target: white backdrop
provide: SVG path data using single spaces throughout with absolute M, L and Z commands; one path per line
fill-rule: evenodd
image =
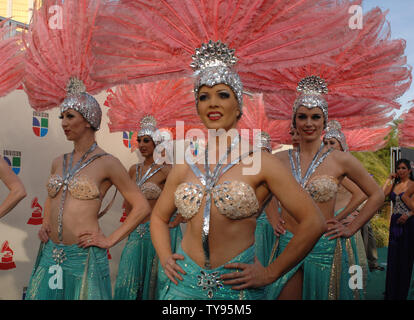
M 60 154 L 71 152 L 73 147 L 72 143 L 67 141 L 60 124 L 59 113 L 57 108 L 47 111 L 48 117 L 47 134 L 43 137 L 37 136 L 32 128 L 34 111 L 29 105 L 26 94 L 21 90 L 16 90 L 7 96 L 0 99 L 0 155 L 8 157 L 11 161 L 10 151 L 17 151 L 21 153 L 19 176 L 26 188 L 27 196 L 10 213 L 0 220 L 0 299 L 22 299 L 23 288 L 27 286 L 37 254 L 40 242 L 37 236 L 40 225 L 28 224 L 29 219 L 32 223 L 39 221 L 40 209 L 44 204 L 47 194 L 45 185 L 50 172 L 51 161 Z M 122 132 L 110 133 L 107 125 L 108 119 L 106 115 L 108 108 L 103 105 L 107 94 L 103 92 L 95 97 L 102 106 L 103 116 L 101 128 L 97 134 L 97 142 L 105 151 L 112 154 L 120 159 L 126 169 L 138 161 L 137 155 L 124 146 Z M 120 220 L 122 216 L 122 196 L 118 193 L 116 200 L 110 211 L 99 221 L 106 236 L 114 230 L 121 224 Z M 124 240 L 109 250 L 111 258 L 110 265 L 112 285 L 114 285 L 120 257 L 126 240 Z M 0 201 L 4 200 L 8 191 L 4 184 L 0 182 Z M 103 209 L 113 196 L 114 188 L 112 187 L 107 193 L 102 206 Z M 32 200 L 38 198 L 38 205 L 32 208 Z M 19 167 L 17 162 L 16 171 L 19 171 Z

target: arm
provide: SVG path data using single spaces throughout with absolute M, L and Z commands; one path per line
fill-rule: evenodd
M 112 247 L 130 234 L 137 226 L 141 222 L 152 212 L 149 204 L 135 183 L 132 181 L 127 172 L 119 160 L 114 157 L 109 157 L 105 164 L 105 171 L 107 172 L 108 178 L 116 187 L 121 193 L 125 200 L 131 205 L 131 209 L 123 224 L 119 227 L 106 238 L 102 233 L 90 232 L 91 231 L 85 232 L 79 235 L 80 240 L 78 245 L 85 248 L 91 246 L 96 246 L 107 249 Z
M 262 166 L 265 180 L 270 189 L 280 202 L 283 207 L 291 214 L 298 223 L 297 231 L 285 249 L 279 257 L 265 269 L 268 274 L 269 283 L 273 282 L 287 272 L 296 265 L 308 254 L 325 230 L 325 224 L 324 219 L 319 209 L 306 191 L 301 188 L 288 169 L 284 166 L 280 160 L 262 155 L 263 159 Z
M 9 193 L 5 200 L 0 204 L 0 218 L 4 217 L 8 213 L 26 196 L 26 192 L 24 186 L 21 181 L 14 173 L 12 170 L 4 160 L 0 158 L 0 178 L 9 190 Z
M 265 209 L 265 212 L 268 220 L 272 227 L 273 227 L 275 235 L 278 236 L 281 234 L 285 234 L 285 230 L 284 225 L 285 223 L 281 216 L 279 212 L 279 208 L 278 203 L 275 197 L 272 197 L 271 201 Z
M 358 160 L 350 154 L 346 153 L 341 153 L 341 157 L 336 154 L 335 159 L 344 171 L 344 175 L 354 182 L 368 197 L 367 201 L 359 213 L 351 223 L 345 227 L 332 219 L 328 222 L 333 224 L 328 229 L 329 231 L 326 236 L 334 235 L 329 239 L 334 239 L 340 237 L 350 237 L 362 227 L 366 223 L 371 219 L 383 203 L 385 198 L 382 190 L 381 189 Z
M 175 165 L 171 170 L 167 178 L 164 188 L 153 209 L 150 226 L 152 242 L 159 258 L 159 260 L 167 276 L 176 284 L 178 283 L 176 278 L 182 280 L 182 278 L 178 272 L 185 273 L 175 262 L 176 259 L 184 259 L 183 255 L 174 254 L 172 253 L 169 229 L 169 222 L 176 208 L 174 202 L 174 193 L 177 187 L 185 173 L 185 164 L 181 165 Z
M 414 183 L 410 183 L 407 189 L 404 193 L 401 199 L 411 211 L 414 211 L 414 204 L 411 202 L 413 201 L 412 196 L 414 193 Z
M 410 182 L 407 189 L 404 193 L 401 199 L 406 205 L 410 210 L 410 212 L 406 214 L 401 215 L 401 216 L 397 221 L 398 224 L 404 224 L 407 220 L 407 219 L 413 215 L 414 207 L 413 200 L 414 200 L 412 196 L 414 192 L 414 183 L 412 182 Z
M 358 186 L 347 178 L 345 177 L 342 182 L 341 184 L 352 194 L 352 196 L 349 202 L 342 212 L 335 217 L 338 221 L 340 221 L 345 218 L 351 213 L 355 211 L 361 203 L 363 203 L 367 198 L 367 197 Z
M 386 198 L 389 195 L 392 189 L 393 181 L 393 179 L 395 179 L 396 174 L 391 174 L 387 179 L 382 188 L 385 196 Z
M 134 182 L 135 182 L 136 170 L 136 165 L 132 165 L 129 170 L 128 172 L 130 179 Z M 124 199 L 123 204 L 123 205 L 125 208 L 125 214 L 128 216 L 132 208 L 132 207 L 129 203 L 129 202 Z
M 48 195 L 47 198 L 45 202 L 43 210 L 43 214 L 42 225 L 38 233 L 38 236 L 41 241 L 45 243 L 49 240 L 49 236 L 51 231 L 50 222 L 50 203 L 51 199 Z M 54 159 L 52 163 L 51 170 L 51 175 L 55 173 L 58 163 L 62 161 L 62 157 L 57 157 L 59 158 Z
M 232 289 L 242 289 L 252 287 L 260 287 L 266 285 L 275 281 L 296 265 L 308 254 L 325 230 L 325 224 L 324 219 L 319 209 L 308 194 L 301 187 L 293 177 L 288 168 L 283 165 L 281 161 L 269 155 L 262 154 L 262 164 L 259 176 L 260 179 L 265 181 L 273 194 L 277 197 L 283 207 L 287 209 L 298 222 L 297 231 L 285 249 L 277 259 L 265 268 L 257 261 L 252 265 L 237 263 L 226 265 L 226 268 L 244 269 L 241 273 L 235 272 L 223 275 L 221 279 L 231 279 L 224 282 L 226 284 L 232 284 L 237 285 Z

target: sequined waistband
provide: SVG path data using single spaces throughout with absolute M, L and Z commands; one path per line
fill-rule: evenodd
M 183 276 L 184 280 L 179 282 L 178 286 L 171 285 L 170 290 L 173 291 L 169 294 L 180 296 L 190 296 L 196 299 L 229 299 L 233 300 L 242 299 L 262 299 L 265 290 L 262 288 L 238 291 L 231 289 L 231 286 L 223 284 L 220 278 L 221 275 L 227 273 L 234 272 L 234 269 L 226 269 L 223 265 L 213 269 L 203 269 L 192 260 L 183 250 L 180 245 L 176 253 L 184 256 L 184 260 L 177 260 L 177 263 L 185 270 L 187 274 Z M 255 250 L 255 246 L 253 245 L 225 264 L 236 262 L 249 263 L 254 263 Z
M 48 267 L 58 264 L 64 269 L 70 269 L 74 273 L 81 275 L 83 274 L 84 268 L 89 256 L 89 260 L 94 260 L 94 262 L 105 267 L 108 266 L 108 259 L 106 250 L 98 247 L 82 248 L 78 247 L 76 244 L 72 245 L 68 245 L 56 244 L 49 240 L 45 245 L 42 251 L 39 266 Z

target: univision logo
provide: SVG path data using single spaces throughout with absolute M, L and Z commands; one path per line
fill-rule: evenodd
M 21 152 L 19 151 L 4 150 L 3 153 L 3 157 L 4 159 L 12 169 L 16 175 L 18 175 L 21 169 Z
M 48 132 L 48 122 L 49 114 L 47 113 L 34 111 L 33 113 L 33 117 L 32 128 L 35 135 L 39 137 L 45 137 Z
M 131 140 L 133 133 L 134 132 L 125 132 L 124 130 L 123 135 L 123 143 L 127 148 L 131 148 Z

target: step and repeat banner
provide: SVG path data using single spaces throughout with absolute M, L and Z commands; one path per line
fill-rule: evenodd
M 61 154 L 71 152 L 73 148 L 73 143 L 66 140 L 61 125 L 58 108 L 43 112 L 37 112 L 30 108 L 27 97 L 23 90 L 16 90 L 7 96 L 0 98 L 0 154 L 9 164 L 25 185 L 27 196 L 10 212 L 0 220 L 0 299 L 22 299 L 24 290 L 27 286 L 38 251 L 40 243 L 37 234 L 42 222 L 44 202 L 47 196 L 46 187 L 46 182 L 50 172 L 52 160 Z M 101 128 L 97 133 L 97 142 L 104 150 L 120 159 L 126 169 L 138 161 L 138 155 L 130 150 L 130 132 L 109 133 L 107 113 L 108 108 L 103 105 L 107 95 L 104 91 L 96 97 L 102 108 L 103 116 Z M 122 196 L 118 193 L 111 209 L 100 221 L 101 228 L 107 236 L 120 225 L 124 219 L 122 204 Z M 108 251 L 111 273 L 112 284 L 114 285 L 121 253 L 127 239 L 125 239 Z M 109 202 L 115 191 L 113 186 L 108 192 L 102 204 L 103 209 Z M 4 200 L 8 193 L 8 188 L 0 182 L 0 201 Z

